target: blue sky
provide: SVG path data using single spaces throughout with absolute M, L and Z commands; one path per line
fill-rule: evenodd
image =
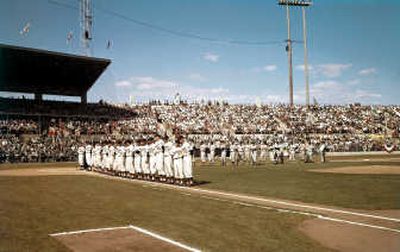
M 93 56 L 110 58 L 113 62 L 89 93 L 89 101 L 106 100 L 116 102 L 128 102 L 131 95 L 136 100 L 171 97 L 177 92 L 190 99 L 224 99 L 233 102 L 253 102 L 259 100 L 265 103 L 288 101 L 287 59 L 284 42 L 287 37 L 285 11 L 272 0 L 120 0 L 116 1 L 94 0 L 94 40 L 92 44 Z M 352 102 L 394 104 L 399 104 L 400 54 L 396 45 L 400 42 L 400 1 L 378 0 L 361 1 L 329 0 L 317 1 L 307 10 L 309 57 L 311 68 L 311 97 L 315 97 L 320 103 L 348 103 Z M 51 3 L 47 0 L 1 0 L 0 5 L 0 43 L 11 44 L 79 54 L 79 13 L 77 9 L 67 8 Z M 211 42 L 177 36 L 145 27 L 109 14 L 105 9 L 124 16 L 176 31 L 212 38 L 222 41 L 278 42 L 265 45 L 241 45 Z M 297 42 L 294 46 L 294 83 L 296 103 L 304 103 L 303 45 Z M 302 40 L 301 9 L 292 9 L 292 39 Z M 59 2 L 78 7 L 78 0 L 53 0 Z M 28 33 L 21 36 L 20 32 L 29 21 L 31 26 Z M 67 35 L 71 30 L 74 34 L 71 43 L 66 43 Z M 112 48 L 106 49 L 107 40 L 112 40 Z

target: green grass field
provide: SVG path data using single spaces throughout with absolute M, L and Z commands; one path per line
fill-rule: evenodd
M 198 165 L 195 173 L 197 179 L 210 182 L 204 185 L 205 188 L 215 189 L 248 194 L 300 201 L 305 202 L 360 209 L 400 209 L 400 175 L 367 175 L 315 173 L 306 171 L 310 169 L 323 168 L 330 168 L 348 166 L 364 166 L 368 164 L 364 162 L 350 163 L 330 163 L 320 164 L 318 163 L 308 164 L 297 162 L 281 165 L 266 164 L 254 167 L 243 165 L 236 169 L 231 166 L 223 167 L 204 165 Z M 368 165 L 388 165 L 400 166 L 400 162 L 369 162 Z
M 228 202 L 210 200 L 194 195 L 185 195 L 177 191 L 145 186 L 125 181 L 108 180 L 100 177 L 78 176 L 4 177 L 0 176 L 0 251 L 66 251 L 66 248 L 48 235 L 52 233 L 84 229 L 115 226 L 136 225 L 161 234 L 167 237 L 207 251 L 328 251 L 299 231 L 297 227 L 307 217 L 239 205 Z M 268 164 L 252 167 L 244 165 L 237 168 L 195 164 L 195 179 L 208 182 L 199 187 L 285 199 L 363 209 L 400 209 L 400 175 L 354 175 L 311 173 L 307 169 L 338 167 L 352 165 L 366 165 L 366 162 L 347 163 L 308 164 L 298 162 L 286 164 L 283 166 Z M 0 169 L 34 168 L 38 165 L 24 164 L 26 165 L 1 165 Z M 53 168 L 71 166 L 76 164 L 44 164 L 42 168 Z M 369 164 L 382 164 L 399 166 L 399 162 L 370 162 Z
M 305 218 L 300 216 L 237 205 L 231 203 L 215 201 L 184 195 L 175 191 L 162 191 L 127 182 L 108 180 L 101 178 L 82 176 L 54 176 L 50 177 L 0 177 L 0 212 L 0 251 L 63 251 L 67 249 L 47 234 L 56 232 L 133 224 L 159 233 L 165 236 L 208 251 L 327 251 L 301 233 L 296 228 Z

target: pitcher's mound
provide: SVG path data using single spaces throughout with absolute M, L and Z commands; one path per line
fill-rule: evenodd
M 187 251 L 187 250 L 166 242 L 128 228 L 127 229 L 107 230 L 103 231 L 89 232 L 74 234 L 69 234 L 53 236 L 57 240 L 73 251 L 83 252 L 100 251 L 144 251 L 163 251 L 170 252 Z
M 353 174 L 400 174 L 400 168 L 399 166 L 379 165 L 370 165 L 368 166 L 350 166 L 335 168 L 319 169 L 309 170 L 307 170 L 311 172 L 330 173 Z

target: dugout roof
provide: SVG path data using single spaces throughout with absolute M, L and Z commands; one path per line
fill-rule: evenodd
M 111 62 L 107 59 L 81 56 L 57 52 L 0 44 L 0 91 L 58 95 L 67 96 L 85 96 L 87 92 Z

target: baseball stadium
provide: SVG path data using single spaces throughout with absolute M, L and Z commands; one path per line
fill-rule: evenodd
M 399 78 L 398 57 L 387 47 L 376 53 L 367 49 L 375 45 L 374 38 L 381 22 L 388 26 L 380 31 L 381 44 L 400 37 L 396 25 L 400 3 L 384 0 L 385 8 L 376 1 L 317 1 L 291 0 L 242 2 L 229 0 L 189 2 L 185 0 L 141 1 L 40 0 L 36 2 L 18 0 L 0 2 L 0 27 L 17 26 L 0 30 L 0 251 L 334 251 L 391 252 L 400 251 L 400 123 L 399 86 L 386 83 Z M 349 20 L 362 31 L 351 30 L 348 23 L 339 21 L 330 29 L 316 22 L 332 24 L 327 15 Z M 280 22 L 278 35 L 287 39 L 274 40 L 272 25 L 255 25 L 261 22 Z M 342 45 L 366 39 L 371 35 L 371 41 L 348 51 Z M 376 11 L 375 25 L 366 27 L 365 19 L 372 11 Z M 353 63 L 323 63 L 328 58 L 338 56 Z M 326 38 L 318 33 L 334 33 L 325 46 L 316 46 Z M 386 69 L 370 66 L 371 62 L 385 64 Z M 269 64 L 253 68 L 252 61 Z M 178 70 L 186 73 L 186 77 L 177 78 Z M 383 54 L 388 58 L 384 61 L 378 60 Z M 299 71 L 304 80 L 296 79 Z

